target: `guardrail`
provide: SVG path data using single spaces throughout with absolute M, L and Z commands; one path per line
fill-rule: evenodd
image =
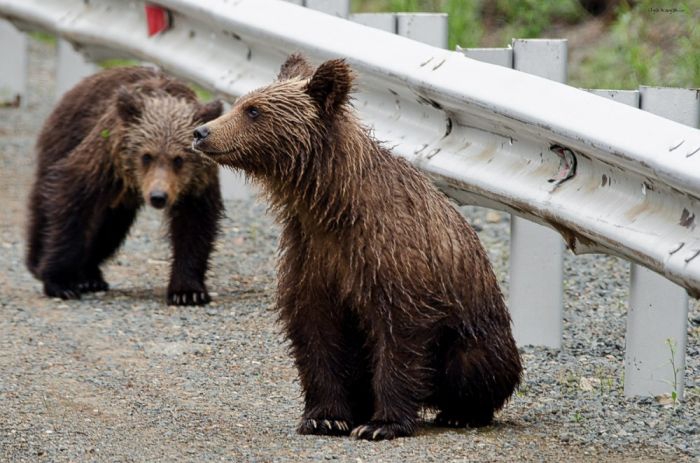
M 270 81 L 288 52 L 301 51 L 316 60 L 344 56 L 360 75 L 355 104 L 365 121 L 373 126 L 377 137 L 391 144 L 395 153 L 408 159 L 433 178 L 443 190 L 458 201 L 505 210 L 556 230 L 574 253 L 602 252 L 619 256 L 651 269 L 688 290 L 694 297 L 700 294 L 700 235 L 695 222 L 700 194 L 700 131 L 546 79 L 466 58 L 462 53 L 447 51 L 288 3 L 272 0 L 161 0 L 157 2 L 172 13 L 173 25 L 167 32 L 147 39 L 142 2 L 110 0 L 0 0 L 0 15 L 20 26 L 49 30 L 78 45 L 92 60 L 116 54 L 157 63 L 166 70 L 233 98 Z M 644 350 L 630 354 L 624 388 L 628 394 L 655 394 L 669 390 L 671 382 L 665 365 L 659 367 L 657 357 Z M 653 352 L 663 351 L 667 362 L 665 339 L 672 338 L 677 346 L 676 367 L 683 371 L 687 316 L 687 298 L 674 305 L 673 323 L 644 322 L 654 330 Z M 627 386 L 633 368 L 644 373 Z M 640 337 L 630 327 L 627 340 Z M 655 320 L 669 319 L 663 312 Z

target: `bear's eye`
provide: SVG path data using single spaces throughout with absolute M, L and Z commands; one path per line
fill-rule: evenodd
M 175 169 L 179 169 L 183 164 L 183 158 L 179 156 L 178 156 L 173 159 L 173 165 Z
M 260 111 L 255 107 L 249 107 L 246 111 L 247 115 L 252 119 L 256 119 L 260 114 Z
M 153 156 L 147 153 L 142 155 L 142 164 L 145 166 L 147 166 L 152 162 L 153 158 Z

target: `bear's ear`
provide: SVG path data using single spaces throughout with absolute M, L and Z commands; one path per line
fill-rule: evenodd
M 215 100 L 203 105 L 200 105 L 195 114 L 195 119 L 201 123 L 205 123 L 215 119 L 222 115 L 223 109 L 223 103 L 219 100 Z
M 351 69 L 343 59 L 336 59 L 324 62 L 317 68 L 310 80 L 306 88 L 306 92 L 315 100 L 321 110 L 327 114 L 331 114 L 337 111 L 341 106 L 347 102 L 352 86 L 353 78 L 353 74 Z
M 117 93 L 117 111 L 120 118 L 127 123 L 132 123 L 141 116 L 143 109 L 142 101 L 139 96 L 131 92 L 126 87 L 121 87 Z
M 313 69 L 304 56 L 299 53 L 292 53 L 282 65 L 279 73 L 277 77 L 279 81 L 292 79 L 296 77 L 301 78 L 310 78 L 313 74 Z

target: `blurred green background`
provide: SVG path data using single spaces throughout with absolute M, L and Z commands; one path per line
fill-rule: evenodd
M 513 38 L 567 38 L 569 42 L 569 84 L 585 88 L 633 89 L 641 85 L 684 87 L 700 87 L 700 0 L 677 1 L 669 0 L 611 0 L 605 1 L 549 0 L 352 0 L 352 12 L 444 12 L 449 14 L 449 42 L 451 50 L 457 45 L 464 47 L 506 47 Z M 606 10 L 594 15 L 582 7 L 582 3 L 589 5 L 608 5 Z

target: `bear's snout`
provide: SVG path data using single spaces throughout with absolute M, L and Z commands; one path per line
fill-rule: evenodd
M 157 209 L 161 209 L 165 207 L 167 203 L 168 196 L 166 192 L 162 191 L 155 191 L 150 194 L 149 199 L 150 203 L 153 207 Z
M 210 129 L 205 125 L 203 125 L 196 128 L 193 133 L 195 141 L 194 142 L 195 146 L 200 144 L 204 139 L 208 137 L 210 133 Z

